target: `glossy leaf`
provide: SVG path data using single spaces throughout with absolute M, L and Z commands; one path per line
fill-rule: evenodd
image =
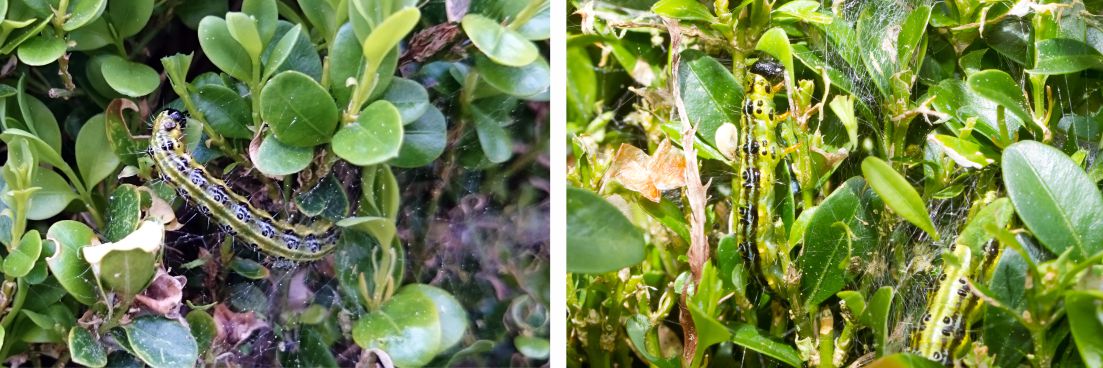
M 364 40 L 361 46 L 363 54 L 369 65 L 373 65 L 377 66 L 382 64 L 383 59 L 394 47 L 398 45 L 399 41 L 409 33 L 417 23 L 420 18 L 420 11 L 414 7 L 406 7 L 390 15 L 376 26 L 375 30 L 383 30 L 378 32 L 374 31 Z
M 1026 99 L 1019 85 L 1005 72 L 1001 70 L 986 70 L 969 75 L 967 83 L 973 92 L 1005 108 L 1007 112 L 1015 115 L 1020 121 L 1027 122 L 1032 121 L 1029 112 Z
M 70 354 L 73 362 L 89 367 L 104 367 L 107 363 L 107 353 L 103 346 L 91 332 L 84 328 L 79 326 L 74 326 L 69 332 L 67 341 Z
M 199 352 L 207 352 L 217 333 L 217 327 L 216 322 L 212 316 L 205 311 L 196 309 L 188 313 L 185 317 L 188 323 L 192 336 L 196 339 L 197 347 Z
M 684 20 L 708 22 L 715 21 L 715 17 L 705 5 L 695 0 L 660 0 L 651 6 L 651 11 L 660 16 L 676 19 Z
M 35 66 L 40 66 L 50 64 L 62 56 L 66 50 L 66 42 L 62 39 L 45 35 L 39 35 L 20 45 L 17 53 L 20 61 L 28 65 Z
M 1103 301 L 1103 293 L 1096 291 L 1073 291 L 1066 293 L 1065 302 L 1072 334 L 1081 358 L 1087 367 L 1103 367 L 1103 317 L 1103 310 L 1100 306 Z
M 155 4 L 155 0 L 113 0 L 108 3 L 107 15 L 111 20 L 111 24 L 115 32 L 119 38 L 127 38 L 138 34 L 145 26 L 148 22 L 153 12 Z
M 1103 218 L 1097 214 L 1103 213 L 1103 195 L 1083 170 L 1058 149 L 1033 141 L 1023 141 L 1010 146 L 1004 152 L 1002 161 L 1003 181 L 1016 212 L 1037 239 L 1048 249 L 1058 255 L 1071 249 L 1070 257 L 1075 262 L 1103 251 Z
M 338 121 L 338 110 L 333 100 L 322 86 L 305 74 L 294 71 L 286 71 L 278 74 L 270 80 L 261 93 L 260 98 L 261 116 L 270 126 L 277 139 L 286 144 L 297 147 L 310 147 L 328 142 L 331 138 Z
M 71 31 L 81 27 L 99 17 L 105 10 L 108 0 L 72 0 L 69 4 L 67 11 L 67 17 L 62 26 L 62 30 Z
M 86 225 L 76 221 L 65 220 L 54 223 L 47 232 L 47 239 L 54 241 L 54 254 L 45 259 L 50 270 L 63 288 L 79 302 L 86 305 L 91 305 L 99 300 L 100 295 L 89 265 L 83 258 L 81 248 L 92 244 L 95 238 L 93 231 Z
M 548 62 L 541 57 L 534 62 L 522 67 L 509 67 L 494 62 L 487 58 L 480 55 L 476 57 L 476 65 L 485 81 L 496 88 L 510 95 L 523 98 L 532 97 L 548 91 L 550 84 L 550 68 Z
M 365 166 L 385 162 L 397 156 L 402 143 L 403 127 L 400 113 L 398 109 L 388 101 L 382 100 L 371 104 L 360 113 L 356 122 L 342 126 L 333 139 L 331 145 L 335 154 L 345 160 L 356 165 Z
M 252 122 L 252 109 L 248 102 L 236 92 L 224 86 L 215 84 L 207 84 L 195 88 L 195 92 L 191 94 L 191 99 L 206 121 L 217 133 L 227 138 L 250 139 L 254 135 L 248 127 Z
M 780 361 L 790 366 L 797 367 L 802 366 L 802 361 L 798 352 L 791 346 L 784 343 L 778 342 L 768 337 L 762 332 L 755 327 L 751 325 L 739 323 L 732 330 L 731 337 L 732 341 L 736 344 L 771 357 Z
M 69 185 L 64 178 L 52 170 L 42 169 L 36 169 L 31 179 L 31 186 L 40 188 L 31 194 L 30 206 L 27 210 L 26 215 L 29 220 L 44 220 L 52 217 L 60 213 L 67 207 L 69 203 L 78 198 L 76 193 Z
M 398 156 L 387 162 L 395 167 L 410 168 L 423 166 L 432 162 L 444 152 L 447 144 L 447 123 L 442 111 L 431 105 L 420 118 L 404 127 L 404 134 Z
M 577 273 L 604 273 L 635 265 L 644 259 L 644 239 L 640 231 L 615 207 L 595 193 L 580 188 L 567 188 L 567 271 Z
M 725 66 L 715 59 L 699 51 L 689 50 L 682 54 L 678 78 L 679 87 L 686 111 L 687 118 L 698 125 L 698 133 L 705 142 L 715 145 L 716 130 L 725 123 L 740 121 L 742 109 L 740 105 L 743 99 L 743 88 Z
M 889 208 L 906 220 L 928 233 L 933 239 L 938 240 L 939 235 L 934 227 L 924 203 L 917 192 L 905 178 L 887 163 L 877 157 L 867 157 L 862 164 L 862 171 L 871 188 L 876 192 Z
M 808 224 L 804 234 L 805 250 L 796 262 L 802 273 L 801 282 L 802 295 L 806 295 L 805 304 L 811 307 L 817 305 L 841 290 L 850 277 L 847 271 L 851 258 L 856 257 L 860 259 L 877 243 L 877 232 L 870 225 L 874 223 L 872 213 L 877 207 L 863 178 L 856 177 L 847 181 L 824 200 L 817 208 Z
M 254 155 L 250 155 L 258 170 L 267 175 L 274 176 L 290 175 L 301 171 L 307 167 L 313 159 L 314 148 L 298 147 L 288 145 L 281 142 L 273 136 L 269 135 L 264 137 Z
M 253 60 L 258 60 L 262 50 L 263 46 L 257 26 L 256 21 L 248 15 L 238 12 L 231 12 L 226 14 L 226 22 L 228 31 L 231 35 Z
M 356 322 L 353 328 L 353 338 L 357 344 L 364 348 L 378 348 L 386 351 L 396 366 L 418 366 L 425 365 L 440 351 L 441 329 L 439 322 L 439 313 L 432 299 L 425 294 L 409 287 L 403 287 L 379 310 L 371 313 Z
M 42 240 L 37 230 L 30 230 L 25 233 L 22 239 L 16 247 L 3 260 L 3 270 L 4 274 L 10 277 L 24 277 L 31 271 L 41 254 L 42 248 Z
M 522 35 L 511 29 L 505 27 L 490 18 L 477 14 L 467 14 L 463 19 L 461 23 L 464 30 L 475 46 L 494 62 L 511 67 L 523 67 L 537 60 L 540 55 L 536 46 Z
M 512 139 L 495 116 L 476 105 L 470 107 L 471 109 L 479 142 L 483 152 L 489 161 L 495 163 L 501 163 L 510 159 L 513 153 L 512 148 L 513 148 Z
M 1103 70 L 1103 54 L 1098 50 L 1078 40 L 1059 38 L 1040 40 L 1036 46 L 1034 69 L 1028 70 L 1029 73 L 1035 74 L 1054 75 L 1074 73 L 1089 69 Z
M 103 114 L 97 114 L 84 123 L 76 138 L 75 155 L 77 166 L 85 185 L 88 190 L 94 187 L 112 174 L 121 162 L 119 157 L 111 149 L 103 149 L 110 145 L 106 135 L 106 128 Z
M 124 328 L 129 341 L 135 355 L 148 365 L 155 368 L 186 367 L 191 367 L 195 365 L 198 359 L 197 343 L 187 327 L 177 321 L 157 316 L 148 315 L 137 318 Z
M 401 116 L 401 120 L 404 125 L 412 123 L 422 116 L 431 106 L 428 93 L 422 85 L 414 81 L 402 78 L 394 78 L 382 97 L 397 108 Z
M 246 81 L 252 81 L 252 66 L 248 52 L 233 38 L 224 19 L 211 16 L 206 16 L 199 24 L 198 32 L 199 42 L 205 56 L 217 67 L 228 74 L 239 80 Z

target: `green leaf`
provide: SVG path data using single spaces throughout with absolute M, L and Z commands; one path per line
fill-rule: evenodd
M 972 91 L 978 95 L 1004 107 L 1006 111 L 1016 116 L 1020 121 L 1027 122 L 1032 121 L 1029 112 L 1029 108 L 1025 97 L 1020 86 L 1005 72 L 1001 70 L 984 70 L 968 76 L 967 83 Z
M 17 53 L 20 61 L 28 65 L 35 66 L 40 66 L 50 64 L 62 56 L 65 52 L 67 47 L 64 40 L 56 37 L 44 35 L 39 35 L 31 39 L 19 46 Z
M 649 344 L 647 336 L 654 327 L 645 315 L 637 314 L 626 321 L 626 331 L 636 349 L 647 362 L 660 368 L 674 368 L 678 366 L 679 357 L 673 356 L 668 358 L 662 357 L 662 353 L 657 343 L 657 339 L 650 341 L 655 341 L 655 344 Z M 657 336 L 656 332 L 651 336 Z
M 62 27 L 63 30 L 70 31 L 77 29 L 85 25 L 99 17 L 105 9 L 107 4 L 107 0 L 74 0 L 69 3 L 67 11 L 67 17 Z
M 397 231 L 395 225 L 394 221 L 386 217 L 364 216 L 358 216 L 356 217 L 348 217 L 337 222 L 337 226 L 356 230 L 371 235 L 380 244 L 391 244 Z
M 400 113 L 396 107 L 386 100 L 381 100 L 373 103 L 364 109 L 359 115 L 357 121 L 342 127 L 333 138 L 332 145 L 333 151 L 337 156 L 359 166 L 365 166 L 385 162 L 397 156 L 402 143 L 403 128 Z
M 230 268 L 234 273 L 251 280 L 260 280 L 267 279 L 270 274 L 269 270 L 258 262 L 251 260 L 238 257 L 234 257 L 230 264 Z
M 34 266 L 41 254 L 42 248 L 42 240 L 37 230 L 30 230 L 25 233 L 18 246 L 11 250 L 11 252 L 3 261 L 3 271 L 6 276 L 19 278 L 26 276 Z
M 447 144 L 447 126 L 446 119 L 441 111 L 434 106 L 430 106 L 426 112 L 418 119 L 412 123 L 404 127 L 404 134 L 398 156 L 387 162 L 395 167 L 408 168 L 424 166 L 432 162 L 444 152 Z
M 581 47 L 570 47 L 567 52 L 566 65 L 567 73 L 566 77 L 572 83 L 566 83 L 567 95 L 567 118 L 570 123 L 588 123 L 593 116 L 596 105 L 598 84 L 595 69 L 585 49 Z M 683 79 L 680 75 L 679 82 Z M 685 91 L 684 85 L 681 90 Z M 682 60 L 686 59 L 685 55 Z M 739 86 L 737 82 L 735 86 Z
M 338 105 L 347 106 L 354 86 L 350 86 L 347 82 L 351 80 L 357 80 L 364 67 L 364 61 L 362 49 L 351 24 L 345 23 L 338 31 L 333 42 L 332 50 L 329 56 L 330 66 L 330 81 L 329 86 Z
M 388 53 L 397 46 L 400 41 L 416 26 L 420 17 L 420 11 L 414 7 L 406 7 L 391 14 L 374 28 L 373 32 L 365 38 L 361 46 L 363 54 L 369 65 L 379 66 Z
M 1098 50 L 1078 40 L 1059 38 L 1040 40 L 1036 45 L 1035 60 L 1034 64 L 1035 68 L 1027 71 L 1032 74 L 1053 75 L 1074 73 L 1089 69 L 1103 70 L 1103 57 Z
M 295 71 L 286 71 L 278 74 L 267 83 L 260 96 L 261 117 L 270 125 L 276 138 L 288 145 L 299 147 L 311 147 L 328 142 L 331 138 L 338 122 L 338 112 L 337 107 L 327 91 L 315 81 L 305 74 Z
M 879 356 L 883 356 L 886 351 L 886 342 L 889 336 L 889 320 L 892 303 L 895 294 L 894 289 L 890 286 L 883 286 L 875 292 L 866 308 L 866 312 L 862 317 L 866 324 L 873 330 L 876 348 Z
M 1071 249 L 1070 257 L 1075 262 L 1091 256 L 1103 250 L 1103 217 L 1103 195 L 1083 170 L 1078 167 L 1071 159 L 1056 148 L 1033 141 L 1022 141 L 1008 147 L 1004 152 L 1002 160 L 1003 180 L 1016 212 L 1038 240 L 1052 252 L 1059 255 Z
M 903 67 L 911 65 L 915 53 L 920 45 L 923 38 L 927 33 L 926 30 L 931 14 L 931 6 L 924 5 L 917 8 L 910 13 L 903 25 L 897 39 L 897 63 Z M 918 61 L 916 65 L 922 64 L 923 50 L 919 50 Z
M 817 11 L 820 7 L 820 3 L 816 1 L 806 0 L 799 0 L 783 4 L 774 10 L 775 16 L 775 20 L 784 20 L 789 18 L 793 18 L 811 24 L 829 24 L 834 20 L 831 16 Z
M 107 363 L 107 353 L 103 346 L 91 332 L 84 328 L 79 326 L 75 326 L 69 331 L 68 338 L 68 346 L 70 355 L 74 363 L 89 367 L 104 367 Z
M 181 21 L 189 28 L 194 30 L 198 28 L 201 20 L 207 16 L 216 16 L 224 14 L 229 10 L 229 4 L 223 1 L 209 0 L 195 0 L 180 3 L 173 10 L 178 14 Z
M 22 81 L 18 88 L 17 101 L 22 119 L 22 121 L 33 134 L 49 145 L 49 146 L 55 153 L 60 154 L 61 150 L 62 139 L 59 125 L 52 111 L 39 99 L 26 93 Z M 64 166 L 68 167 L 67 163 Z
M 54 241 L 55 249 L 54 254 L 46 259 L 48 267 L 59 283 L 75 300 L 86 305 L 91 305 L 97 302 L 99 297 L 98 288 L 92 275 L 90 266 L 83 258 L 81 248 L 92 244 L 95 235 L 90 227 L 84 224 L 76 221 L 65 220 L 57 222 L 50 226 L 46 236 L 50 241 Z
M 295 25 L 286 33 L 281 38 L 268 55 L 267 59 L 264 62 L 264 74 L 262 79 L 267 79 L 277 71 L 281 67 L 291 54 L 300 38 L 302 27 L 301 25 Z
M 550 354 L 550 344 L 548 339 L 522 335 L 514 338 L 514 345 L 521 354 L 530 359 L 537 360 L 543 360 L 548 358 Z
M 976 118 L 978 122 L 975 126 L 975 132 L 1002 146 L 1011 144 L 1010 137 L 1004 137 L 1001 133 L 1001 129 L 1005 129 L 1009 132 L 1016 132 L 1026 122 L 1013 115 L 1007 115 L 1003 118 L 1007 128 L 1002 128 L 997 115 L 998 104 L 976 93 L 963 82 L 956 79 L 947 79 L 930 89 L 929 94 L 934 97 L 931 105 L 938 111 L 950 115 L 950 120 L 945 124 L 956 133 L 962 129 L 969 118 Z
M 276 0 L 244 0 L 241 8 L 242 12 L 253 17 L 256 21 L 259 36 L 262 44 L 267 44 L 274 35 L 276 31 L 278 19 L 278 8 L 276 4 Z
M 26 213 L 27 218 L 31 220 L 44 220 L 52 217 L 62 212 L 72 200 L 79 198 L 63 177 L 51 170 L 43 169 L 39 169 L 34 171 L 31 181 L 31 186 L 40 188 L 31 194 L 30 205 Z
M 698 133 L 704 141 L 715 146 L 716 130 L 726 122 L 740 122 L 742 109 L 740 105 L 743 99 L 743 88 L 725 66 L 715 59 L 697 50 L 688 50 L 682 53 L 678 74 L 679 89 L 685 106 L 687 118 L 698 126 Z
M 797 351 L 792 346 L 771 339 L 765 334 L 754 326 L 741 323 L 737 323 L 731 331 L 731 336 L 732 342 L 738 345 L 774 358 L 781 362 L 794 367 L 802 367 L 801 358 Z
M 229 30 L 225 20 L 212 16 L 207 16 L 200 21 L 198 31 L 199 42 L 204 54 L 214 65 L 231 76 L 242 81 L 252 81 L 252 66 L 248 52 L 234 39 Z
M 152 68 L 144 64 L 133 62 L 118 56 L 105 58 L 101 66 L 101 71 L 106 82 L 116 91 L 124 95 L 132 97 L 139 97 L 147 95 L 156 90 L 160 83 L 159 74 Z
M 391 84 L 384 93 L 383 98 L 393 104 L 398 110 L 401 116 L 401 120 L 404 125 L 412 123 L 422 116 L 431 106 L 428 93 L 422 85 L 414 81 L 403 78 L 394 78 Z
M 469 107 L 471 112 L 479 142 L 483 152 L 489 161 L 495 163 L 501 163 L 511 159 L 513 152 L 513 146 L 511 137 L 499 122 L 496 116 L 486 111 L 477 104 Z
M 411 284 L 403 287 L 403 291 L 409 288 L 409 292 L 420 292 L 430 299 L 436 308 L 439 319 L 439 323 L 441 331 L 441 337 L 438 351 L 442 352 L 450 349 L 460 343 L 468 328 L 468 322 L 467 313 L 460 302 L 450 293 L 437 287 L 425 284 Z
M 651 6 L 651 11 L 657 15 L 669 18 L 684 20 L 708 22 L 712 22 L 717 21 L 715 17 L 706 6 L 695 0 L 660 0 Z
M 147 315 L 135 319 L 132 323 L 124 327 L 127 336 L 136 356 L 145 363 L 154 368 L 191 367 L 195 365 L 198 359 L 197 343 L 187 327 L 176 321 L 157 316 Z
M 514 30 L 505 27 L 493 20 L 482 15 L 469 13 L 461 21 L 462 27 L 475 46 L 494 62 L 507 66 L 516 67 L 523 67 L 537 60 L 540 56 L 536 45 Z
M 120 163 L 120 158 L 111 150 L 103 148 L 110 146 L 106 136 L 106 129 L 103 114 L 97 114 L 84 123 L 76 138 L 75 147 L 75 157 L 79 171 L 85 183 L 86 190 L 91 191 L 94 187 L 113 173 Z
M 1070 291 L 1065 294 L 1065 303 L 1072 334 L 1084 364 L 1088 367 L 1098 368 L 1103 366 L 1103 318 L 1099 317 L 1103 315 L 1103 294 L 1097 291 Z
M 877 157 L 867 157 L 862 164 L 862 171 L 869 184 L 885 203 L 890 208 L 900 216 L 928 233 L 934 240 L 938 240 L 939 236 L 931 220 L 924 203 L 916 191 L 901 174 L 897 172 L 887 163 Z
M 855 177 L 848 180 L 831 194 L 819 205 L 809 221 L 804 234 L 804 251 L 796 261 L 802 273 L 801 282 L 802 294 L 806 296 L 805 306 L 814 307 L 841 290 L 851 276 L 847 268 L 853 257 L 864 258 L 877 241 L 877 233 L 871 224 L 875 223 L 872 213 L 878 205 L 874 203 L 865 181 L 860 177 Z
M 571 187 L 567 188 L 567 271 L 574 273 L 602 273 L 614 271 L 640 263 L 644 258 L 644 239 L 641 233 L 618 209 L 596 194 L 587 190 Z
M 498 64 L 483 56 L 476 55 L 476 64 L 482 78 L 493 87 L 515 97 L 527 98 L 539 95 L 548 91 L 550 84 L 550 68 L 546 60 L 541 57 L 534 62 L 520 68 L 506 66 Z
M 260 54 L 263 50 L 263 45 L 257 29 L 256 21 L 248 15 L 238 12 L 228 12 L 225 19 L 228 31 L 233 38 L 244 48 L 251 59 L 259 61 Z
M 197 351 L 206 353 L 217 334 L 217 326 L 213 317 L 204 310 L 194 309 L 187 314 L 186 318 L 192 335 L 197 343 Z
M 336 11 L 333 4 L 327 1 L 299 0 L 297 2 L 304 15 L 312 26 L 329 42 L 326 43 L 332 43 L 334 37 L 337 31 L 338 27 L 336 23 Z
M 190 96 L 196 108 L 214 131 L 223 136 L 228 138 L 249 139 L 253 137 L 253 132 L 248 128 L 252 122 L 252 109 L 248 101 L 233 90 L 224 86 L 216 84 L 205 84 L 194 89 Z
M 961 167 L 968 168 L 979 169 L 996 162 L 999 157 L 999 154 L 987 146 L 980 145 L 971 140 L 961 139 L 948 135 L 934 134 L 928 135 L 928 142 L 935 144 L 948 156 Z
M 251 155 L 252 160 L 258 170 L 267 175 L 274 176 L 290 175 L 301 171 L 307 167 L 313 159 L 314 149 L 307 147 L 296 147 L 285 144 L 276 139 L 271 135 L 267 135 L 263 139 L 256 152 L 255 156 Z
M 1031 344 L 1030 332 L 1007 310 L 990 306 L 984 310 L 983 331 L 981 335 L 984 343 L 995 357 L 997 366 L 1016 366 L 1022 361 L 1029 350 L 1023 348 Z M 1025 261 L 1018 252 L 1007 250 L 1002 252 L 989 284 L 990 295 L 1005 306 L 1020 313 L 1026 304 L 1025 293 L 1025 287 L 1029 270 Z
M 378 348 L 387 352 L 396 366 L 421 366 L 426 364 L 440 351 L 441 329 L 439 322 L 439 313 L 432 299 L 425 294 L 407 286 L 402 288 L 379 310 L 371 313 L 356 321 L 352 331 L 354 341 L 363 348 Z
M 1031 48 L 1035 38 L 1033 27 L 1029 19 L 1020 17 L 1007 17 L 994 24 L 986 24 L 983 28 L 982 39 L 995 51 L 1021 65 L 1025 65 L 1030 62 L 1032 57 Z
M 120 39 L 128 38 L 137 34 L 143 29 L 148 22 L 154 9 L 155 0 L 113 0 L 108 3 L 107 15 L 110 19 L 115 32 Z
M 324 178 L 313 187 L 307 191 L 296 196 L 295 202 L 301 213 L 313 217 L 319 216 L 333 220 L 338 220 L 348 216 L 350 207 L 349 200 L 344 188 L 335 176 L 331 175 Z
M 107 241 L 113 242 L 120 240 L 135 230 L 138 226 L 141 212 L 140 201 L 140 193 L 136 186 L 129 184 L 122 184 L 116 188 L 108 199 L 107 224 L 103 234 Z

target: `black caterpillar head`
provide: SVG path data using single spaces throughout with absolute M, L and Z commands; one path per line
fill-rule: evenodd
M 168 120 L 164 122 L 163 126 L 166 131 L 170 131 L 175 129 L 178 127 L 185 130 L 187 121 L 187 115 L 183 112 L 173 109 L 166 109 L 166 115 L 168 118 Z
M 771 57 L 762 57 L 752 64 L 749 70 L 750 73 L 756 74 L 764 77 L 771 82 L 775 83 L 783 79 L 785 70 L 783 65 Z

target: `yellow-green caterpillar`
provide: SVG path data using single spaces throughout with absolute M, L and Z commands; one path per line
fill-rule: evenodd
M 295 225 L 274 219 L 269 213 L 250 204 L 246 198 L 232 191 L 225 182 L 212 176 L 186 152 L 183 135 L 187 117 L 181 112 L 169 109 L 162 112 L 153 121 L 152 132 L 148 151 L 162 177 L 178 190 L 180 195 L 186 198 L 219 224 L 222 230 L 261 249 L 265 253 L 294 261 L 308 261 L 320 259 L 334 249 L 337 233 L 328 223 L 321 223 L 314 227 Z
M 958 262 L 944 262 L 937 287 L 928 299 L 925 313 L 921 318 L 919 326 L 912 335 L 911 349 L 913 352 L 943 364 L 947 366 L 969 341 L 968 328 L 970 318 L 980 305 L 980 301 L 970 288 L 969 280 L 976 282 L 985 282 L 999 253 L 997 244 L 990 242 L 985 247 L 985 251 L 982 259 L 975 259 L 969 246 L 957 243 L 952 251 L 953 256 Z

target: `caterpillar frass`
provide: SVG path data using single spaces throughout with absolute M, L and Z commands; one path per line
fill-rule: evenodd
M 985 245 L 983 258 L 979 259 L 972 254 L 972 249 L 968 246 L 957 243 L 951 253 L 958 262 L 944 262 L 938 285 L 929 296 L 925 312 L 921 318 L 919 326 L 912 336 L 911 351 L 945 365 L 949 365 L 957 354 L 962 352 L 969 341 L 968 328 L 971 318 L 981 305 L 978 297 L 971 291 L 969 280 L 976 282 L 986 282 L 999 253 L 999 247 L 990 241 Z
M 775 113 L 774 96 L 781 89 L 771 84 L 770 79 L 776 79 L 783 71 L 781 65 L 771 60 L 759 60 L 749 69 L 747 86 L 742 109 L 742 117 L 738 128 L 739 136 L 733 151 L 733 166 L 736 170 L 733 191 L 735 195 L 734 204 L 730 225 L 742 254 L 749 255 L 753 252 L 760 257 L 759 261 L 768 275 L 777 272 L 769 271 L 776 263 L 774 259 L 778 253 L 778 238 L 773 215 L 775 169 L 781 160 L 776 131 L 779 118 Z M 766 278 L 772 288 L 781 275 Z
M 261 249 L 264 253 L 293 261 L 310 261 L 320 259 L 334 249 L 338 232 L 326 222 L 314 227 L 286 223 L 273 218 L 269 213 L 250 204 L 246 198 L 232 191 L 224 181 L 214 177 L 186 152 L 183 138 L 186 121 L 185 113 L 169 109 L 162 112 L 153 120 L 150 144 L 148 151 L 161 175 L 168 183 L 176 188 L 179 194 L 195 204 L 200 211 L 216 221 L 222 230 L 241 240 Z

